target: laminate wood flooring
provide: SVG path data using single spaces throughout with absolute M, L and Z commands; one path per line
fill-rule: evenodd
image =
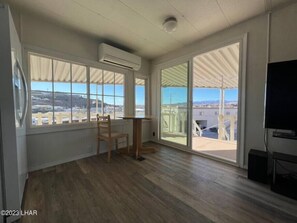
M 31 173 L 26 186 L 23 210 L 38 210 L 38 216 L 23 216 L 20 222 L 27 223 L 40 222 L 44 223 L 93 222 L 125 222 L 130 223 L 153 222 L 188 223 L 221 222 L 241 222 L 297 222 L 297 201 L 280 195 L 270 191 L 268 186 L 260 184 L 247 180 L 246 171 L 232 166 L 156 144 L 150 144 L 160 149 L 157 153 L 144 155 L 146 160 L 139 162 L 130 157 L 113 153 L 111 163 L 107 163 L 107 155 L 93 156 Z

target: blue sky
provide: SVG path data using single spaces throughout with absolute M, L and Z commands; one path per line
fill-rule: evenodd
M 145 90 L 144 86 L 136 85 L 135 88 L 135 94 L 136 104 L 139 105 L 144 105 L 145 103 Z
M 185 103 L 187 99 L 187 90 L 186 88 L 178 87 L 168 87 L 162 89 L 162 103 L 164 104 L 168 104 L 173 103 L 171 104 L 180 103 Z M 220 98 L 220 90 L 218 89 L 202 88 L 193 88 L 193 101 L 196 102 L 206 101 L 219 100 Z M 229 90 L 225 90 L 225 100 L 230 101 L 237 101 L 238 99 L 238 90 L 236 89 L 227 89 Z

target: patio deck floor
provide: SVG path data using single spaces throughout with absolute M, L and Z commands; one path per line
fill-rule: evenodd
M 221 158 L 231 161 L 235 162 L 236 160 L 236 155 L 237 141 L 229 141 L 214 139 L 213 138 L 201 137 L 193 136 L 192 140 L 192 150 L 200 152 L 206 154 Z M 171 135 L 165 135 L 161 138 L 164 140 L 185 145 L 186 143 L 186 137 L 179 135 Z
M 236 152 L 237 142 L 235 141 L 228 141 L 215 139 L 203 137 L 193 137 L 192 148 L 195 152 L 196 151 L 204 153 L 218 157 L 233 161 L 235 162 L 236 160 Z

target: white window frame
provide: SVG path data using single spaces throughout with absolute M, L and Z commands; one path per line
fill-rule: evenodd
M 32 126 L 32 116 L 31 93 L 31 85 L 30 68 L 29 53 L 38 55 L 52 59 L 55 59 L 72 63 L 85 66 L 87 67 L 87 93 L 89 98 L 90 96 L 89 82 L 90 72 L 90 67 L 96 68 L 98 69 L 107 70 L 112 72 L 124 74 L 124 79 L 125 83 L 124 88 L 124 115 L 128 114 L 129 107 L 131 106 L 127 97 L 127 90 L 133 83 L 129 84 L 129 80 L 128 76 L 133 76 L 133 71 L 114 66 L 91 60 L 55 51 L 56 50 L 51 50 L 40 47 L 24 44 L 23 47 L 23 66 L 28 84 L 28 110 L 26 119 L 27 135 L 43 134 L 53 132 L 71 131 L 74 130 L 83 129 L 96 128 L 96 123 L 90 121 L 90 112 L 89 101 L 88 104 L 88 122 L 74 123 L 69 123 L 54 125 Z M 112 125 L 121 125 L 125 122 L 120 119 L 112 119 Z
M 30 111 L 30 120 L 31 118 L 30 127 L 32 128 L 41 127 L 52 126 L 69 125 L 78 124 L 82 124 L 86 123 L 90 121 L 89 110 L 89 81 L 89 77 L 88 68 L 89 67 L 84 64 L 66 60 L 58 58 L 47 56 L 49 55 L 44 55 L 31 52 L 28 52 L 28 61 L 30 65 L 30 56 L 31 55 L 32 55 L 50 59 L 52 64 L 52 65 L 52 69 L 54 65 L 54 60 L 61 62 L 69 63 L 70 67 L 70 92 L 69 94 L 71 98 L 71 111 L 69 123 L 52 124 L 36 126 L 32 125 L 32 112 L 31 89 L 31 77 L 29 80 L 30 89 L 28 93 L 29 93 L 30 97 L 30 102 L 29 107 L 31 108 Z M 72 65 L 76 65 L 83 66 L 86 68 L 86 86 L 87 92 L 85 93 L 80 94 L 82 95 L 86 95 L 87 97 L 87 121 L 85 122 L 73 122 L 73 114 L 72 101 L 72 97 L 73 95 L 77 95 L 80 93 L 73 93 L 72 82 Z M 54 107 L 55 101 L 55 95 L 54 86 L 55 82 L 53 78 L 52 80 L 51 82 L 52 86 L 52 90 L 50 92 L 52 95 L 52 108 L 53 120 L 55 117 L 55 105 Z M 28 73 L 31 74 L 30 67 L 29 65 Z M 52 70 L 52 77 L 54 76 L 54 72 L 53 69 Z
M 127 114 L 126 103 L 125 104 L 126 92 L 127 84 L 126 75 L 123 73 L 113 71 L 95 67 L 93 66 L 89 66 L 89 74 L 88 78 L 90 79 L 90 70 L 91 68 L 96 69 L 98 69 L 102 71 L 102 90 L 101 94 L 98 93 L 97 95 L 101 95 L 102 97 L 102 101 L 104 104 L 104 96 L 113 97 L 114 99 L 114 107 L 115 105 L 115 98 L 118 97 L 122 97 L 124 100 L 124 113 L 123 115 Z M 114 95 L 106 95 L 104 92 L 104 71 L 110 72 L 114 73 L 114 76 L 117 72 L 117 74 L 120 74 L 124 75 L 124 84 L 123 82 L 124 89 L 123 96 L 119 96 L 115 95 L 115 83 L 114 86 Z M 90 101 L 90 97 L 91 95 L 95 95 L 97 94 L 91 94 L 90 90 L 89 93 L 89 103 Z M 111 120 L 118 120 L 117 118 L 111 117 Z M 91 122 L 95 122 L 91 120 L 91 116 L 90 114 L 89 121 Z M 89 114 L 90 112 L 90 103 L 89 105 Z M 89 83 L 89 89 L 91 83 Z M 115 76 L 114 77 L 115 80 Z
M 239 133 L 237 143 L 237 161 L 236 165 L 242 168 L 247 168 L 244 162 L 244 158 L 245 132 L 245 110 L 246 88 L 247 45 L 248 33 L 244 33 L 237 36 L 229 38 L 228 40 L 223 40 L 218 43 L 207 44 L 209 45 L 206 47 L 196 47 L 200 49 L 194 49 L 189 52 L 172 59 L 156 61 L 152 66 L 152 81 L 157 85 L 157 90 L 154 98 L 152 98 L 154 104 L 158 105 L 154 112 L 158 118 L 157 122 L 153 126 L 152 130 L 157 132 L 156 136 L 155 141 L 162 144 L 170 146 L 196 154 L 201 154 L 195 151 L 190 150 L 192 146 L 191 144 L 187 147 L 171 144 L 167 142 L 160 140 L 160 121 L 159 119 L 161 111 L 160 107 L 161 103 L 161 98 L 160 100 L 161 92 L 161 86 L 160 82 L 162 69 L 166 69 L 167 68 L 181 63 L 186 61 L 190 62 L 190 69 L 192 69 L 192 63 L 193 57 L 231 44 L 239 42 L 240 43 L 239 50 L 240 57 L 239 70 L 239 86 L 240 92 L 238 93 L 240 98 L 238 108 L 238 125 Z M 191 124 L 188 127 L 188 132 L 191 136 L 192 132 Z M 221 159 L 216 159 L 230 164 L 234 164 L 233 162 L 229 162 L 225 160 Z M 192 109 L 190 109 L 189 117 L 193 118 L 192 117 Z M 189 97 L 190 102 L 192 103 L 192 99 L 193 98 Z M 190 89 L 190 97 L 192 93 Z M 190 84 L 192 86 L 192 79 Z M 217 158 L 209 157 L 215 159 Z M 208 155 L 203 154 L 204 156 Z
M 150 114 L 149 110 L 150 112 L 149 105 L 149 78 L 148 76 L 140 75 L 135 75 L 134 80 L 134 107 L 133 114 L 136 115 L 136 93 L 135 89 L 136 85 L 136 79 L 141 79 L 145 81 L 145 87 L 144 85 L 145 89 L 145 115 L 149 115 Z

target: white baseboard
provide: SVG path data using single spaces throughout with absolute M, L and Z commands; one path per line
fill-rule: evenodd
M 82 154 L 75 156 L 60 160 L 49 162 L 34 166 L 28 168 L 29 172 L 30 172 L 34 171 L 39 170 L 50 167 L 69 162 L 92 156 L 96 154 L 96 151 L 95 151 L 87 153 L 83 154 Z

